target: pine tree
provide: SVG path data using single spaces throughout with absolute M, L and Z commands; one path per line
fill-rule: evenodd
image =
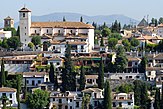
M 104 87 L 104 66 L 103 62 L 102 57 L 101 57 L 99 69 L 98 76 L 98 88 L 103 89 Z
M 81 66 L 80 79 L 80 85 L 79 90 L 81 90 L 79 91 L 84 90 L 85 86 L 85 81 L 86 81 L 84 69 L 83 65 Z
M 4 86 L 6 82 L 6 78 L 5 74 L 6 76 L 5 72 L 4 59 L 2 59 L 1 64 L 1 71 L 0 78 L 1 82 L 0 80 L 1 84 L 1 86 Z
M 160 89 L 158 88 L 156 89 L 155 98 L 154 105 L 154 109 L 160 109 Z
M 104 92 L 104 109 L 112 109 L 112 104 L 111 91 L 110 85 L 108 80 L 106 80 Z
M 76 75 L 74 71 L 73 72 L 74 69 L 73 68 L 71 56 L 71 47 L 67 42 L 67 45 L 65 53 L 65 58 L 64 67 L 62 71 L 62 90 L 63 92 L 68 91 L 74 91 L 76 88 Z
M 80 22 L 83 22 L 83 17 L 81 16 L 80 18 Z
M 21 75 L 19 75 L 21 74 L 17 75 L 16 79 L 17 83 L 17 95 L 16 93 L 17 97 L 18 105 L 18 109 L 20 109 L 20 99 L 19 95 L 20 97 L 21 85 Z

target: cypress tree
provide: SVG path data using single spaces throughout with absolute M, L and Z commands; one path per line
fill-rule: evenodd
M 63 20 L 64 23 L 66 20 L 64 15 Z
M 5 72 L 4 59 L 2 59 L 1 64 L 1 75 L 0 73 L 1 86 L 4 86 L 6 82 L 6 78 L 5 74 L 6 76 Z
M 103 36 L 102 38 L 101 36 L 101 41 L 100 46 L 104 46 Z
M 27 82 L 25 77 L 25 81 L 24 92 L 24 98 L 26 101 L 27 97 Z
M 54 83 L 54 66 L 52 62 L 51 61 L 50 65 L 49 78 L 51 83 Z
M 160 109 L 163 109 L 163 81 L 162 84 L 162 89 L 161 98 L 160 105 Z
M 135 80 L 134 83 L 134 93 L 135 105 L 140 106 L 141 105 L 140 101 L 141 103 L 141 81 L 139 80 Z
M 154 105 L 154 109 L 160 109 L 160 89 L 158 88 L 156 89 L 155 98 Z
M 82 64 L 80 71 L 81 69 L 80 76 L 80 85 L 79 90 L 84 90 L 85 86 L 85 81 L 86 81 L 84 69 L 83 65 Z
M 20 27 L 18 26 L 16 35 L 19 36 L 20 36 Z
M 83 22 L 83 17 L 81 16 L 80 18 L 80 22 Z
M 111 91 L 110 85 L 108 80 L 106 80 L 104 92 L 104 109 L 112 109 L 112 104 Z
M 147 103 L 148 99 L 147 86 L 145 83 L 142 83 L 141 90 L 141 106 L 143 109 L 147 109 Z
M 103 89 L 104 87 L 104 67 L 102 57 L 101 57 L 99 69 L 98 76 L 98 88 Z
M 73 68 L 71 56 L 71 46 L 67 43 L 66 51 L 65 52 L 65 56 L 64 67 L 62 71 L 62 90 L 63 92 L 68 91 L 75 91 L 76 87 L 76 75 L 73 71 Z
M 20 97 L 21 85 L 21 75 L 19 75 L 21 74 L 17 75 L 16 79 L 17 83 L 17 95 L 16 93 L 18 104 L 18 109 L 20 109 L 20 99 L 19 95 Z

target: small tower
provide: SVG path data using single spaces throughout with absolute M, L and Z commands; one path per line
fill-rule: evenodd
M 14 28 L 14 19 L 13 19 L 9 16 L 5 18 L 4 21 L 4 28 L 8 27 L 13 28 Z
M 23 49 L 25 49 L 28 45 L 29 42 L 31 42 L 31 38 L 29 37 L 30 35 L 31 19 L 31 11 L 24 6 L 23 8 L 19 10 L 19 16 L 20 22 L 19 20 L 20 34 L 20 40 L 22 44 Z

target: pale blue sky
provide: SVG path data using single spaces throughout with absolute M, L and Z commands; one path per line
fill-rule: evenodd
M 163 0 L 1 0 L 0 11 L 0 23 L 2 23 L 4 18 L 9 15 L 17 21 L 18 21 L 18 11 L 25 3 L 27 7 L 32 10 L 32 15 L 42 15 L 51 13 L 56 12 L 71 12 L 84 14 L 92 16 L 95 15 L 105 15 L 118 14 L 122 14 L 138 20 L 141 20 L 144 16 L 149 14 L 150 19 L 152 17 L 158 18 L 161 16 L 163 16 Z

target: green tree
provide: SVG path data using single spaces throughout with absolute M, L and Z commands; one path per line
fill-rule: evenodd
M 90 99 L 90 95 L 89 94 L 85 94 L 82 99 L 82 109 L 89 109 Z
M 24 90 L 24 98 L 26 102 L 27 99 L 27 81 L 25 77 L 25 81 Z
M 126 55 L 124 53 L 124 48 L 122 46 L 118 46 L 118 48 L 116 52 L 117 52 L 117 53 L 114 66 L 116 70 L 116 72 L 122 73 L 126 67 L 128 62 L 127 61 Z
M 43 91 L 43 90 L 38 89 L 36 90 L 31 94 L 28 94 L 27 100 L 27 104 L 28 108 L 33 109 L 43 109 L 48 103 L 49 93 L 47 91 Z
M 66 22 L 66 19 L 64 15 L 63 20 L 63 22 Z
M 83 17 L 81 16 L 80 18 L 80 22 L 83 22 Z
M 115 39 L 121 40 L 122 38 L 122 36 L 118 33 L 110 33 L 112 34 L 108 37 L 111 38 L 117 38 Z
M 41 37 L 39 36 L 33 36 L 31 40 L 31 41 L 35 46 L 41 44 Z
M 14 36 L 12 37 L 11 37 L 8 39 L 7 40 L 8 47 L 16 49 L 20 46 L 20 41 L 18 36 Z
M 163 23 L 163 17 L 160 17 L 158 22 L 159 24 Z
M 104 41 L 102 36 L 101 39 L 100 46 L 104 46 Z
M 142 57 L 141 64 L 140 62 L 139 68 L 140 69 L 138 69 L 140 73 L 145 73 L 146 72 L 147 62 L 147 58 L 146 57 Z
M 55 72 L 54 66 L 52 62 L 51 61 L 50 65 L 49 78 L 51 83 L 54 83 L 56 90 L 58 88 L 58 84 L 57 75 Z
M 12 36 L 16 36 L 17 34 L 16 29 L 15 28 L 7 27 L 3 29 L 5 30 L 3 31 L 11 31 L 12 35 Z
M 119 24 L 117 20 L 116 19 L 114 23 L 111 27 L 111 31 L 114 33 L 120 33 L 121 27 L 120 21 Z
M 21 85 L 22 77 L 19 73 L 19 76 L 18 74 L 16 78 L 17 82 L 17 95 L 16 93 L 17 97 L 18 105 L 18 109 L 20 109 L 20 97 Z
M 4 48 L 9 48 L 8 44 L 7 43 L 7 38 L 4 38 L 2 42 L 2 45 L 0 45 Z
M 132 38 L 130 42 L 131 44 L 131 46 L 136 47 L 140 44 L 139 40 L 138 40 L 134 38 Z
M 4 59 L 2 59 L 1 62 L 1 70 L 0 75 L 1 85 L 2 87 L 5 86 L 6 82 L 6 76 L 5 72 Z
M 163 83 L 162 81 L 162 86 L 161 91 L 162 89 L 161 93 L 162 91 L 161 95 L 160 108 L 161 109 L 163 109 Z
M 80 91 L 85 89 L 85 82 L 86 80 L 85 75 L 84 66 L 82 65 L 80 69 L 80 80 L 79 81 L 80 85 L 79 89 Z
M 104 66 L 102 57 L 101 57 L 99 69 L 98 76 L 98 88 L 103 89 L 104 87 Z
M 141 88 L 140 92 L 141 90 L 141 108 L 146 109 L 147 109 L 148 96 L 147 89 L 147 85 L 144 83 L 142 83 Z
M 113 49 L 114 49 L 118 42 L 119 41 L 115 38 L 109 38 L 108 41 L 108 48 Z
M 127 39 L 123 40 L 122 41 L 123 46 L 124 44 L 124 49 L 127 51 L 131 50 L 130 49 L 131 44 L 130 43 Z
M 160 109 L 160 89 L 158 88 L 156 89 L 155 98 L 154 105 L 154 109 Z
M 111 91 L 110 85 L 108 80 L 106 80 L 104 91 L 104 109 L 112 109 L 112 104 Z
M 117 92 L 124 93 L 126 93 L 133 92 L 134 88 L 134 85 L 130 84 L 125 83 L 127 84 L 123 84 L 119 86 L 115 89 L 117 89 Z
M 140 106 L 141 104 L 141 81 L 137 80 L 135 81 L 134 82 L 134 95 L 135 105 Z
M 31 42 L 29 42 L 28 45 L 29 48 L 33 49 L 34 48 L 34 44 Z
M 101 33 L 102 35 L 102 37 L 106 37 L 110 36 L 111 32 L 112 31 L 108 28 L 104 28 Z
M 66 47 L 65 56 L 64 67 L 62 71 L 62 91 L 64 92 L 69 90 L 70 91 L 74 91 L 76 88 L 76 75 L 74 71 L 73 64 L 72 66 L 71 51 L 71 46 L 67 43 Z

